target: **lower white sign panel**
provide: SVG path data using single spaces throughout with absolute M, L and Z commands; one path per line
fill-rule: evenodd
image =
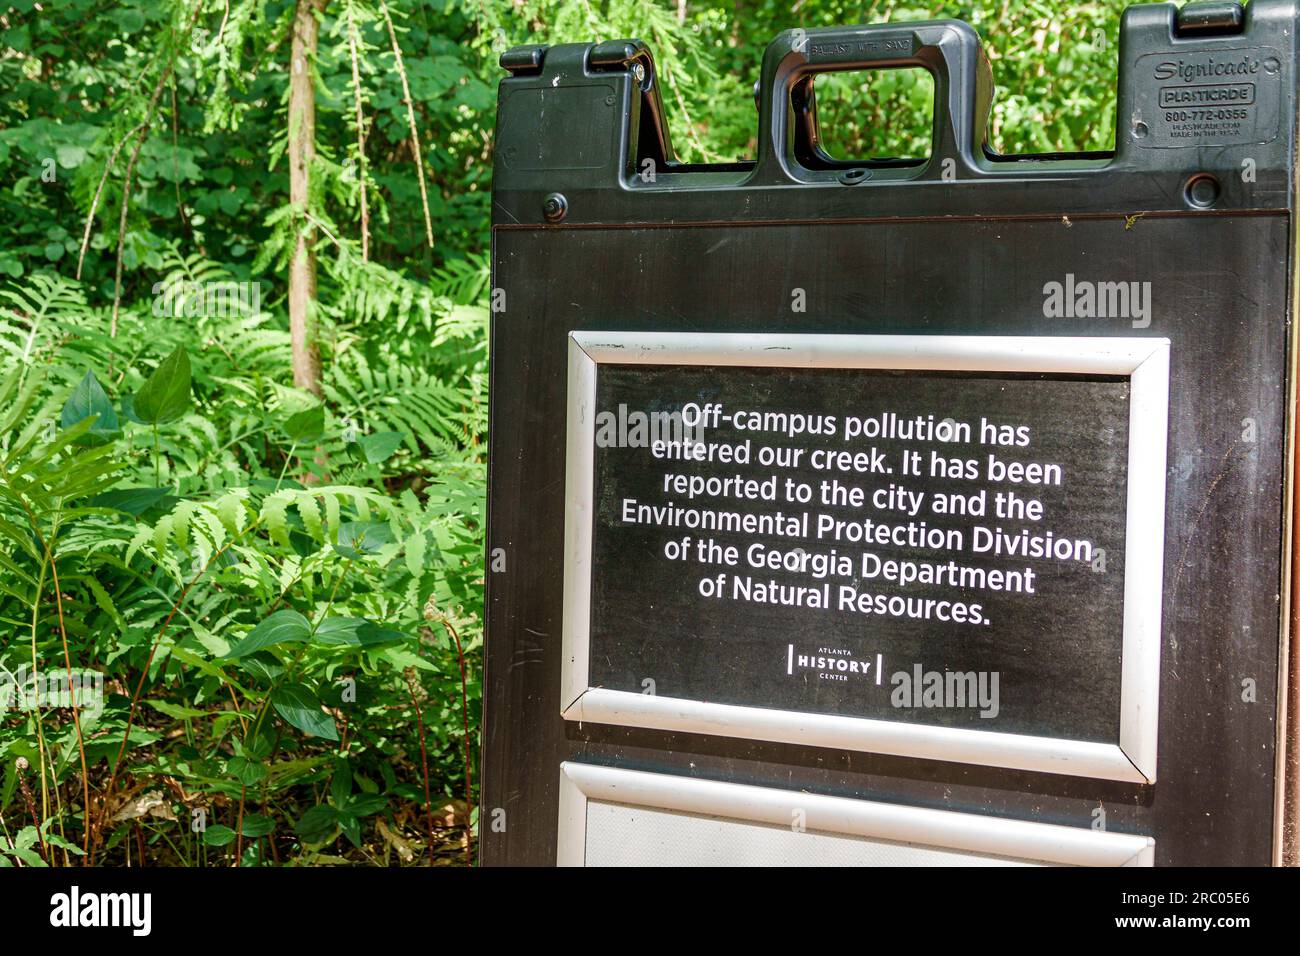
M 561 767 L 558 864 L 584 866 L 936 866 L 1153 865 L 1154 841 L 1148 837 L 934 810 L 565 762 Z

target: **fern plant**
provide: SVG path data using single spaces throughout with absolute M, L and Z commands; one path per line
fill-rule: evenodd
M 360 341 L 341 329 L 325 405 L 283 386 L 287 338 L 273 312 L 192 316 L 176 306 L 187 288 L 230 280 L 222 266 L 172 246 L 156 299 L 124 309 L 116 338 L 97 334 L 101 318 L 72 283 L 49 278 L 6 290 L 0 335 L 7 371 L 0 388 L 0 614 L 15 637 L 0 647 L 0 664 L 9 672 L 67 676 L 91 670 L 105 677 L 100 707 L 23 710 L 21 721 L 0 722 L 0 748 L 10 769 L 0 795 L 0 824 L 14 818 L 22 783 L 32 783 L 38 820 L 22 831 L 24 852 L 0 859 L 20 865 L 115 858 L 129 853 L 134 832 L 193 864 L 225 855 L 246 863 L 272 862 L 282 849 L 306 859 L 327 859 L 338 840 L 363 853 L 373 827 L 400 833 L 429 798 L 415 769 L 427 760 L 445 795 L 458 795 L 471 748 L 469 713 L 480 692 L 473 662 L 481 635 L 482 395 L 486 359 L 475 343 L 480 316 L 431 293 L 426 367 L 370 362 Z M 444 714 L 433 737 L 414 738 L 410 714 L 418 707 Z M 384 482 L 417 471 L 430 476 L 395 496 Z M 147 796 L 160 815 L 135 813 Z M 29 781 L 14 768 L 19 757 L 31 768 Z

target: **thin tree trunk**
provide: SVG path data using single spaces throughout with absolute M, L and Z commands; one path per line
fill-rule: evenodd
M 288 109 L 289 137 L 290 201 L 307 214 L 311 169 L 315 154 L 315 106 L 312 67 L 318 44 L 318 13 L 323 11 L 327 0 L 297 0 L 291 47 L 290 84 Z M 322 394 L 320 360 L 316 337 L 316 267 L 314 251 L 315 229 L 305 218 L 296 238 L 289 264 L 288 302 L 294 385 L 318 396 Z
M 420 139 L 416 125 L 412 99 L 400 47 L 394 25 L 384 0 L 379 0 L 379 9 L 385 21 L 390 38 L 394 57 L 395 67 L 401 81 L 411 137 L 410 146 L 415 162 L 424 218 L 428 247 L 432 251 L 434 242 L 423 167 Z
M 354 100 L 357 130 L 359 197 L 360 201 L 362 260 L 369 261 L 369 216 L 368 212 L 365 123 L 362 104 L 362 98 L 357 39 L 357 29 L 351 6 L 348 6 L 348 36 L 352 67 Z

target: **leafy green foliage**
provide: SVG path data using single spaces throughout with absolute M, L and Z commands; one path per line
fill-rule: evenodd
M 277 713 L 289 724 L 305 733 L 329 740 L 338 740 L 338 734 L 333 719 L 322 711 L 322 702 L 313 691 L 301 684 L 285 684 L 272 691 L 271 700 Z
M 183 347 L 178 347 L 161 362 L 133 398 L 132 411 L 136 420 L 142 423 L 156 425 L 173 421 L 181 417 L 190 406 L 190 392 L 192 379 L 189 358 Z
M 273 613 L 259 623 L 233 647 L 224 656 L 228 658 L 235 658 L 252 654 L 267 648 L 288 643 L 310 641 L 313 631 L 311 624 L 302 614 L 292 610 L 282 610 Z
M 89 429 L 88 436 L 107 439 L 118 432 L 118 421 L 116 412 L 99 382 L 92 371 L 88 371 L 64 405 L 60 417 L 60 426 L 65 429 L 71 428 L 90 418 L 94 419 Z

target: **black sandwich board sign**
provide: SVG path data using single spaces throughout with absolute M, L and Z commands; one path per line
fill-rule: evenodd
M 1120 28 L 1115 151 L 1007 157 L 986 146 L 993 82 L 979 36 L 961 21 L 787 31 L 766 48 L 759 82 L 756 160 L 689 166 L 674 158 L 651 50 L 637 41 L 513 48 L 502 56 L 493 205 L 493 296 L 486 667 L 481 849 L 484 864 L 813 863 L 1267 864 L 1280 859 L 1290 569 L 1297 7 L 1291 0 L 1129 7 Z M 835 160 L 821 148 L 813 87 L 821 72 L 926 68 L 936 89 L 932 152 L 927 160 Z

